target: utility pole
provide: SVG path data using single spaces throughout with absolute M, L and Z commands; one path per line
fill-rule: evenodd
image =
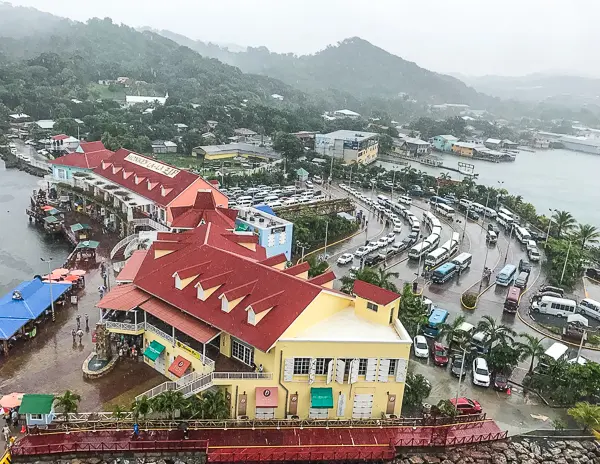
M 51 314 L 52 320 L 54 323 L 56 319 L 55 316 L 55 309 L 53 295 L 52 286 L 51 265 L 52 258 L 44 259 L 45 258 L 40 258 L 42 262 L 45 262 L 48 266 L 48 271 L 49 289 L 51 304 Z
M 564 265 L 562 271 L 560 282 L 561 285 L 565 274 L 567 263 L 571 247 L 572 242 L 570 241 L 569 240 L 569 245 L 565 259 Z
M 396 170 L 394 165 L 393 172 L 393 177 L 391 191 L 391 201 L 393 201 L 394 190 L 395 180 Z
M 464 225 L 463 232 L 461 240 L 461 242 L 463 242 L 465 237 L 466 232 L 466 228 L 468 220 L 468 214 L 470 210 L 471 206 L 470 203 L 465 214 Z
M 500 197 L 501 196 L 500 193 L 497 195 L 496 204 L 496 209 L 498 209 L 498 208 Z M 504 184 L 504 181 L 497 181 L 500 186 L 499 189 L 501 189 L 503 184 Z
M 464 368 L 466 360 L 466 345 L 464 339 L 463 341 L 463 351 L 461 367 L 459 376 L 456 397 L 455 402 L 456 400 L 456 404 L 458 404 L 458 399 L 460 396 L 460 390 L 462 378 L 463 376 Z
M 324 254 L 325 260 L 327 256 L 327 251 L 326 253 L 327 248 L 328 230 L 328 220 L 326 223 L 325 237 Z
M 512 238 L 515 227 L 515 225 L 513 224 L 511 224 L 511 232 L 510 232 L 508 244 L 506 252 L 504 261 L 504 265 L 506 265 L 508 256 L 512 243 Z
M 552 222 L 552 213 L 549 218 L 549 221 L 547 233 L 545 243 L 545 247 L 547 246 L 549 237 L 550 230 Z M 549 210 L 551 213 L 555 211 L 551 207 Z

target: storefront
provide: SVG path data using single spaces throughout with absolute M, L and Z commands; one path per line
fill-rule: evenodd
M 256 406 L 255 415 L 256 419 L 275 419 L 275 412 L 278 405 L 278 387 L 256 387 L 255 392 L 256 397 L 255 400 L 255 408 Z
M 169 367 L 168 371 L 177 378 L 180 378 L 186 375 L 190 369 L 191 365 L 191 362 L 182 356 L 177 356 Z
M 165 371 L 165 346 L 157 341 L 153 340 L 146 348 L 143 353 L 144 357 L 149 365 L 159 372 L 164 375 Z
M 329 416 L 329 409 L 333 409 L 333 389 L 330 387 L 311 387 L 311 404 L 309 410 L 309 418 L 314 419 L 327 419 Z

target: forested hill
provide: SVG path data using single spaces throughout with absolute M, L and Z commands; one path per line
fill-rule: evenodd
M 454 77 L 433 72 L 420 67 L 416 64 L 394 55 L 362 39 L 356 37 L 344 40 L 335 46 L 329 46 L 316 54 L 300 56 L 273 53 L 264 47 L 253 48 L 249 47 L 246 52 L 230 52 L 225 48 L 213 44 L 196 41 L 169 31 L 157 31 L 162 35 L 194 49 L 204 56 L 209 56 L 238 67 L 246 72 L 261 74 L 276 78 L 305 91 L 314 91 L 324 89 L 336 89 L 359 98 L 380 97 L 397 97 L 400 93 L 424 103 L 465 103 L 473 105 L 483 105 L 490 102 L 490 98 L 481 94 Z

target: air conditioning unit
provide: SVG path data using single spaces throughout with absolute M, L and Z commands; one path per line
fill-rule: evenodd
M 398 416 L 394 414 L 385 414 L 385 418 L 388 419 L 398 419 Z
M 245 421 L 249 420 L 249 417 L 246 415 L 239 415 L 241 416 L 237 416 L 237 420 L 240 420 Z
M 265 218 L 260 217 L 259 219 L 259 223 L 263 223 L 265 222 Z
M 288 415 L 285 417 L 289 420 L 300 420 L 299 416 L 295 415 Z

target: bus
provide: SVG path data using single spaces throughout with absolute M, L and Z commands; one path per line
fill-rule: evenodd
M 434 205 L 434 210 L 440 215 L 445 218 L 449 220 L 453 220 L 455 212 L 454 208 L 451 207 L 446 204 L 442 203 L 438 203 Z
M 489 207 L 484 207 L 484 213 L 485 217 L 487 217 L 492 218 L 492 219 L 497 217 L 497 212 L 493 209 Z
M 448 202 L 448 200 L 438 196 L 432 196 L 429 201 L 429 203 L 433 205 L 440 204 L 447 204 Z
M 424 255 L 430 250 L 429 246 L 431 245 L 425 241 L 422 241 L 411 248 L 408 253 L 409 259 L 418 259 Z
M 515 286 L 511 286 L 508 291 L 508 293 L 504 304 L 503 311 L 511 313 L 516 313 L 518 309 L 521 295 L 521 289 Z
M 450 262 L 442 265 L 433 271 L 431 279 L 434 283 L 440 284 L 444 283 L 452 278 L 457 272 L 459 268 L 455 264 Z
M 378 195 L 377 196 L 377 200 L 380 205 L 384 206 L 388 204 L 389 199 L 387 196 L 380 194 Z
M 502 215 L 507 216 L 511 219 L 511 223 L 514 220 L 512 212 L 505 208 L 500 208 L 498 211 L 499 214 L 504 214 Z
M 496 218 L 498 222 L 498 224 L 502 226 L 507 229 L 509 229 L 513 223 L 513 219 L 512 216 L 508 216 L 500 212 L 499 212 Z
M 515 229 L 515 233 L 516 237 L 522 245 L 523 244 L 527 244 L 528 241 L 531 240 L 531 236 L 528 231 L 524 228 L 516 225 Z
M 496 277 L 496 284 L 502 286 L 508 286 L 514 281 L 517 270 L 517 267 L 511 264 L 506 264 Z
M 537 368 L 542 371 L 542 372 L 546 370 L 551 362 L 557 362 L 561 360 L 566 360 L 568 353 L 568 347 L 562 343 L 556 342 L 551 345 L 539 359 Z
M 423 213 L 423 221 L 426 226 L 431 230 L 433 226 L 432 223 L 434 219 L 436 219 L 434 215 L 431 212 L 427 211 Z
M 482 205 L 478 203 L 473 202 L 470 207 L 470 209 L 478 213 L 483 213 L 485 206 Z
M 423 330 L 425 336 L 432 337 L 436 337 L 439 333 L 441 325 L 445 323 L 449 316 L 449 312 L 443 309 L 434 307 L 433 311 L 430 314 L 428 321 Z
M 463 252 L 453 259 L 452 262 L 453 263 L 462 271 L 467 269 L 470 265 L 472 261 L 472 255 L 469 253 Z
M 459 243 L 458 239 L 459 235 L 458 233 L 453 233 L 453 235 L 451 239 L 444 243 L 441 247 L 442 248 L 446 249 L 448 252 L 448 256 L 452 256 L 457 252 L 459 247 Z
M 442 228 L 439 226 L 434 226 L 431 230 L 431 234 L 437 234 L 435 235 L 441 236 Z
M 541 313 L 546 314 L 563 317 L 566 317 L 577 312 L 578 308 L 575 300 L 563 298 L 559 298 L 548 296 L 543 296 L 540 301 L 535 301 L 532 305 L 532 309 Z
M 427 255 L 425 259 L 425 266 L 432 268 L 437 266 L 445 261 L 449 256 L 448 250 L 443 247 L 436 249 L 432 252 Z
M 428 250 L 426 251 L 431 251 L 435 249 L 439 245 L 440 237 L 438 234 L 431 234 L 425 239 L 424 243 L 428 243 Z

